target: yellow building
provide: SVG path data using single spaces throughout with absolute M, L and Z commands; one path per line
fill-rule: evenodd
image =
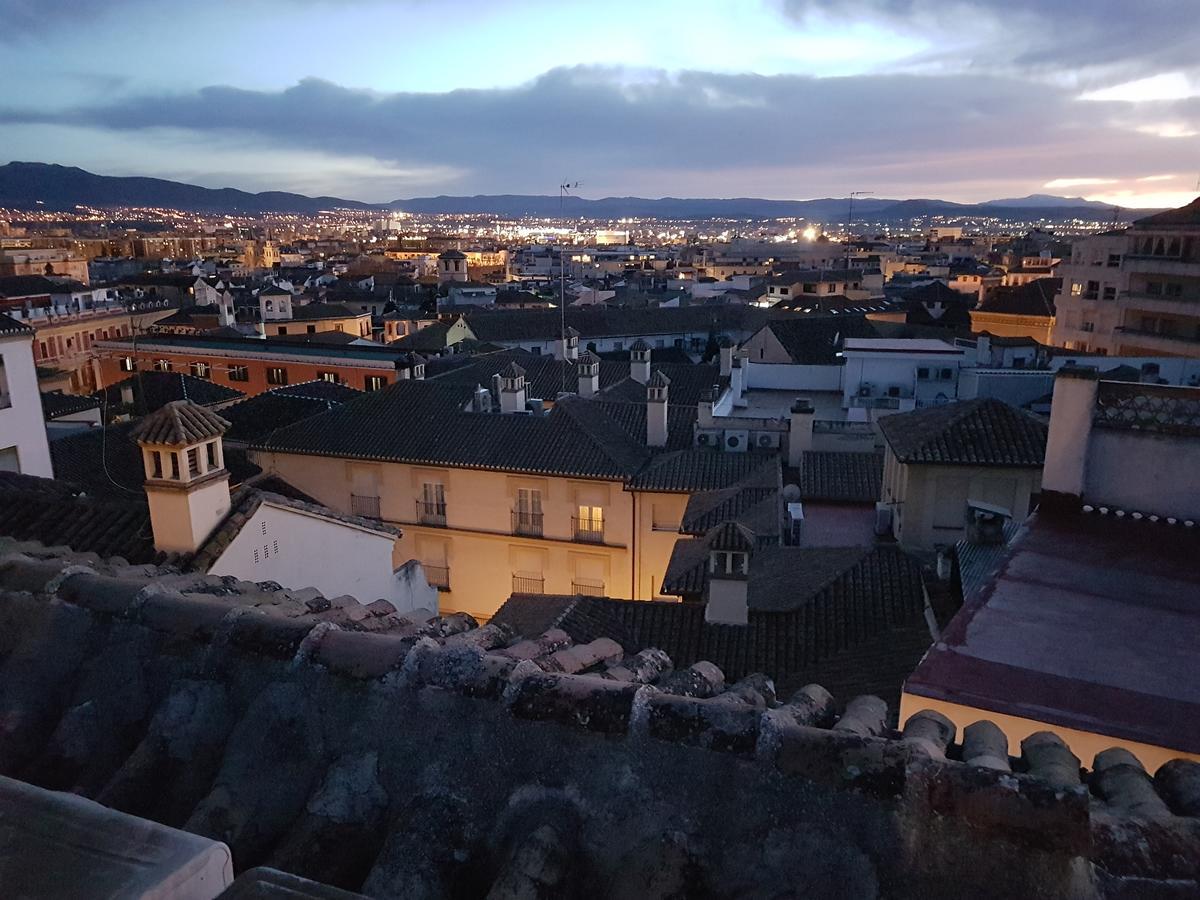
M 1032 499 L 1040 489 L 1042 464 L 1045 456 L 1046 426 L 1034 417 L 992 398 L 958 402 L 885 417 L 878 422 L 886 442 L 882 501 L 890 509 L 892 533 L 900 544 L 908 549 L 931 550 L 956 543 L 965 533 L 969 514 L 1004 514 L 1019 521 L 1030 512 Z
M 558 361 L 517 352 L 484 356 L 465 372 L 453 369 L 442 378 L 405 381 L 319 417 L 279 431 L 252 450 L 257 463 L 334 510 L 381 518 L 404 529 L 396 560 L 418 559 L 442 591 L 441 609 L 489 618 L 512 593 L 592 594 L 643 600 L 661 596 L 663 579 L 690 493 L 733 484 L 761 465 L 779 465 L 777 455 L 736 454 L 692 448 L 696 403 L 671 403 L 672 382 L 660 371 L 649 374 L 649 348 L 633 351 L 646 357 L 629 366 L 604 364 L 586 351 L 579 360 Z M 714 374 L 710 366 L 675 366 L 681 399 L 690 400 L 697 393 L 685 374 L 702 384 Z M 576 393 L 560 396 L 546 412 L 547 387 L 568 376 Z M 530 364 L 529 378 L 517 359 Z

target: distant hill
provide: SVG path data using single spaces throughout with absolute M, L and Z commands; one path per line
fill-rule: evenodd
M 608 197 L 600 199 L 531 195 L 434 196 L 395 200 L 389 204 L 372 204 L 332 197 L 313 197 L 283 192 L 250 193 L 230 188 L 210 189 L 156 178 L 100 176 L 75 167 L 16 161 L 0 167 L 0 207 L 68 211 L 79 205 L 106 208 L 123 206 L 171 208 L 189 212 L 241 214 L 288 213 L 310 214 L 336 208 L 361 210 L 392 209 L 421 214 L 491 214 L 511 217 L 564 215 L 600 219 L 631 217 L 673 219 L 757 219 L 793 217 L 820 223 L 846 222 L 848 199 L 774 200 L 758 198 L 673 198 Z M 914 218 L 934 216 L 969 219 L 987 216 L 1013 221 L 1085 219 L 1109 219 L 1110 206 L 1085 200 L 1037 194 L 970 205 L 934 199 L 899 200 L 869 197 L 854 201 L 855 222 L 902 223 Z M 1132 221 L 1157 210 L 1122 210 L 1121 221 Z
M 0 207 L 65 211 L 73 209 L 77 204 L 105 208 L 120 206 L 162 207 L 192 212 L 257 214 L 268 213 L 313 213 L 333 208 L 370 209 L 373 205 L 329 197 L 313 198 L 286 192 L 251 193 L 230 188 L 210 189 L 157 178 L 100 176 L 79 168 L 40 163 L 12 162 L 0 167 Z

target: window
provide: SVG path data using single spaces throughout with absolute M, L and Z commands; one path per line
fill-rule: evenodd
M 925 380 L 929 379 L 930 375 L 930 371 L 928 367 L 919 367 L 917 370 L 917 376 L 918 380 Z
M 162 461 L 161 453 L 158 451 L 151 451 L 152 475 L 156 478 L 162 478 L 163 474 Z
M 1106 285 L 1103 288 L 1102 299 L 1110 301 L 1116 299 L 1116 286 Z
M 248 367 L 244 365 L 231 365 L 228 370 L 228 377 L 230 381 L 244 382 L 249 381 Z
M 1109 254 L 1107 261 L 1107 267 L 1114 268 L 1119 268 L 1121 263 L 1121 254 Z
M 513 515 L 513 533 L 541 536 L 543 532 L 543 519 L 541 493 L 539 489 L 519 489 L 517 495 L 517 505 Z
M 422 486 L 421 500 L 419 501 L 418 518 L 423 524 L 446 525 L 446 506 L 444 485 L 439 482 L 425 482 Z
M 828 284 L 826 288 L 826 294 L 832 294 L 836 293 L 836 285 L 832 284 Z
M 208 362 L 200 361 L 195 361 L 190 364 L 190 372 L 193 377 L 207 380 L 211 378 L 211 366 Z
M 954 376 L 953 369 L 949 368 L 942 368 L 940 371 L 939 376 L 941 380 L 952 380 Z
M 1162 296 L 1164 286 L 1162 282 L 1151 281 L 1146 284 L 1146 294 L 1152 296 Z
M 1165 296 L 1177 298 L 1182 296 L 1183 290 L 1183 285 L 1180 283 L 1166 283 L 1164 289 Z
M 277 335 L 284 335 L 288 334 L 286 326 L 277 326 Z
M 580 505 L 577 509 L 577 514 L 574 524 L 574 538 L 579 541 L 604 542 L 604 519 L 603 508 L 598 506 Z
M 341 382 L 340 375 L 335 371 L 318 371 L 317 376 L 317 380 L 337 384 Z
M 273 385 L 288 385 L 287 369 L 283 367 L 269 367 L 267 370 L 267 383 Z
M 1070 292 L 1072 297 L 1082 297 L 1083 287 L 1082 282 L 1076 282 L 1072 281 L 1070 287 Z
M 1084 332 L 1089 332 L 1089 333 L 1094 331 L 1094 323 L 1085 321 L 1081 325 L 1081 330 Z
M 1091 300 L 1095 300 L 1098 298 L 1100 285 L 1098 281 L 1088 281 L 1084 297 L 1084 299 Z
M 216 469 L 218 466 L 217 451 L 217 446 L 215 441 L 206 443 L 206 452 L 208 467 L 210 469 Z
M 154 371 L 165 372 L 171 372 L 173 368 L 171 361 L 167 359 L 159 359 L 154 361 L 153 366 Z
M 200 474 L 199 455 L 199 449 L 194 447 L 187 450 L 187 458 L 189 475 L 195 476 Z
M 179 457 L 177 453 L 172 452 L 170 455 L 171 465 L 171 478 L 175 480 L 179 480 L 180 476 Z
M 624 350 L 624 341 L 613 341 L 613 352 L 620 352 Z
M 127 356 L 120 359 L 120 370 L 124 372 L 133 372 L 137 370 L 136 361 L 131 357 Z
M 366 392 L 381 390 L 387 383 L 385 376 L 366 376 L 364 383 Z

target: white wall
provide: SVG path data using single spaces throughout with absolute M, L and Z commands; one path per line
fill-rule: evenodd
M 1193 438 L 1139 431 L 1096 427 L 1091 430 L 1087 451 L 1083 497 L 1084 502 L 1126 510 L 1195 520 L 1200 517 L 1200 444 Z
M 776 363 L 757 363 L 750 360 L 743 360 L 744 374 L 744 390 L 766 389 L 813 391 L 841 391 L 841 379 L 843 367 L 838 365 L 796 365 Z
M 437 592 L 409 576 L 399 577 L 393 569 L 392 554 L 397 538 L 298 510 L 264 501 L 211 568 L 210 574 L 229 575 L 248 581 L 274 581 L 287 588 L 315 587 L 326 597 L 350 595 L 365 605 L 383 597 L 403 613 L 420 608 L 437 613 Z
M 32 349 L 32 335 L 18 335 L 0 339 L 0 358 L 3 362 L 2 371 L 3 386 L 0 391 L 7 394 L 8 407 L 0 409 L 0 451 L 16 446 L 16 465 L 22 474 L 53 478 L 53 473 Z M 12 454 L 5 454 L 6 459 L 10 459 Z

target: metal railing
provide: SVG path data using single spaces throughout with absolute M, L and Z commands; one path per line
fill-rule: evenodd
M 526 594 L 544 594 L 544 577 L 540 576 L 526 575 L 522 575 L 514 573 L 512 577 L 512 589 L 513 593 Z
M 604 543 L 604 526 L 602 520 L 572 516 L 573 539 L 580 542 L 599 543 Z
M 375 518 L 380 518 L 380 496 L 366 496 L 351 494 L 351 515 Z
M 573 579 L 572 584 L 572 593 L 587 596 L 605 596 L 605 590 L 603 581 L 598 581 L 583 579 Z
M 512 510 L 512 534 L 517 535 L 522 535 L 539 537 L 543 536 L 543 513 L 524 510 Z
M 441 566 L 422 563 L 422 567 L 425 573 L 428 584 L 441 592 L 450 591 L 449 566 Z
M 416 500 L 417 520 L 422 524 L 443 527 L 447 525 L 446 514 L 446 502 L 436 502 Z

